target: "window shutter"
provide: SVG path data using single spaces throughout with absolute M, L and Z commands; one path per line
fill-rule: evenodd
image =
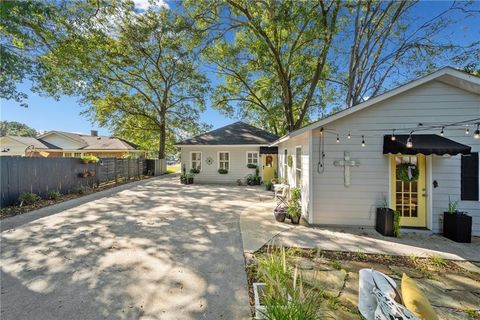
M 479 201 L 479 152 L 476 153 L 471 153 L 471 155 L 462 155 L 461 164 L 461 200 Z

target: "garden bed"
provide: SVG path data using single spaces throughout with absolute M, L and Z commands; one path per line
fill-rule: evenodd
M 98 187 L 85 187 L 80 189 L 76 192 L 72 192 L 67 194 L 63 194 L 54 200 L 46 199 L 42 199 L 32 204 L 19 206 L 19 205 L 4 207 L 6 208 L 0 208 L 0 219 L 6 218 L 21 214 L 38 209 L 77 198 L 90 194 L 105 190 L 132 182 L 147 179 L 151 176 L 143 176 L 139 179 L 118 181 L 116 184 L 114 181 L 110 181 L 107 183 L 102 184 Z
M 429 298 L 437 313 L 441 319 L 480 319 L 480 306 L 478 302 L 480 298 L 480 263 L 451 261 L 435 256 L 425 258 L 358 253 L 291 248 L 286 250 L 288 264 L 297 267 L 306 286 L 320 289 L 323 300 L 319 308 L 323 314 L 318 318 L 347 319 L 363 319 L 357 310 L 358 300 L 358 270 L 365 268 L 372 268 L 386 274 L 394 279 L 399 286 L 402 274 L 405 273 L 416 280 Z M 246 270 L 248 279 L 250 304 L 253 317 L 254 309 L 253 282 L 263 282 L 257 275 L 257 261 L 267 256 L 272 248 L 264 247 L 256 253 L 247 257 Z M 461 264 L 468 264 L 478 271 L 467 270 Z

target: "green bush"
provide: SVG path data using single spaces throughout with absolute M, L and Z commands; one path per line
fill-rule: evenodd
M 192 168 L 191 170 L 190 168 L 190 173 L 195 174 L 201 173 L 199 172 L 201 171 L 197 168 Z
M 258 265 L 257 274 L 259 279 L 265 283 L 262 300 L 266 308 L 264 315 L 266 319 L 278 320 L 282 319 L 306 319 L 304 320 L 322 319 L 319 309 L 323 299 L 322 291 L 318 288 L 305 286 L 303 282 L 301 273 L 296 267 L 292 267 L 288 262 L 289 258 L 289 254 L 283 249 L 275 249 L 266 255 L 258 259 Z
M 87 163 L 97 163 L 99 160 L 99 158 L 93 155 L 85 155 L 80 158 L 82 162 Z
M 41 200 L 41 197 L 38 195 L 34 193 L 28 192 L 24 192 L 19 196 L 18 200 L 20 203 L 20 205 L 24 205 L 22 204 L 28 205 L 33 204 Z
M 218 173 L 221 174 L 228 174 L 228 170 L 226 169 L 221 169 L 223 168 L 219 169 L 218 168 Z
M 300 203 L 301 196 L 301 192 L 300 188 L 292 188 L 290 191 L 290 199 L 288 203 L 287 212 L 290 217 L 297 217 L 301 216 L 302 212 L 302 209 Z
M 57 191 L 49 191 L 47 194 L 47 199 L 51 200 L 55 200 L 59 198 L 61 195 L 61 193 Z
M 257 169 L 255 168 L 259 167 L 255 164 L 249 163 L 248 165 L 247 163 L 247 168 L 253 169 Z
M 90 187 L 86 186 L 81 186 L 77 188 L 76 191 L 78 194 L 82 194 L 81 195 L 90 193 L 91 189 Z

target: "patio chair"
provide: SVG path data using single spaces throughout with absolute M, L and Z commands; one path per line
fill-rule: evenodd
M 277 202 L 276 210 L 277 209 L 283 205 L 285 208 L 288 204 L 289 186 L 284 186 L 282 189 L 281 193 L 276 192 L 275 195 L 275 199 Z

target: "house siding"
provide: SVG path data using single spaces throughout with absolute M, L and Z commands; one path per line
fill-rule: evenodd
M 4 149 L 8 149 L 10 150 L 4 152 L 0 152 L 0 156 L 25 156 L 25 151 L 28 146 L 19 142 L 8 137 L 0 137 L 0 146 L 2 150 Z
M 324 159 L 325 169 L 323 173 L 318 173 L 315 166 L 319 161 L 320 128 L 312 130 L 312 161 L 313 173 L 311 189 L 313 212 L 313 224 L 336 224 L 374 226 L 376 205 L 381 202 L 383 197 L 389 199 L 390 191 L 388 156 L 383 155 L 383 134 L 391 134 L 390 128 L 414 128 L 420 123 L 426 124 L 451 123 L 480 117 L 480 96 L 438 81 L 432 81 L 348 116 L 339 119 L 326 125 Z M 431 176 L 426 183 L 437 181 L 438 187 L 434 189 L 431 183 L 426 185 L 431 194 L 432 211 L 432 221 L 427 222 L 434 232 L 441 232 L 443 213 L 447 207 L 449 197 L 456 200 L 460 198 L 460 168 L 461 155 L 449 157 L 430 156 L 428 161 L 431 165 Z M 472 146 L 472 152 L 480 152 L 480 140 L 473 139 L 472 134 L 474 129 L 470 128 L 471 133 L 467 137 L 462 129 L 445 129 L 445 137 L 458 142 Z M 344 151 L 349 151 L 351 159 L 360 161 L 360 166 L 351 168 L 351 184 L 348 188 L 344 186 L 344 168 L 334 166 L 333 161 L 343 159 Z M 473 233 L 480 236 L 480 201 L 461 201 L 458 209 L 468 211 L 473 217 Z M 366 146 L 361 148 L 361 135 L 365 135 Z M 336 143 L 336 136 L 335 132 L 340 133 L 341 143 Z M 346 134 L 351 131 L 352 139 L 346 140 Z M 438 130 L 420 132 L 439 134 Z
M 255 151 L 259 153 L 260 148 L 259 146 L 244 147 L 226 146 L 214 147 L 216 146 L 190 146 L 186 147 L 181 147 L 181 152 L 180 154 L 182 166 L 188 171 L 191 169 L 190 152 L 202 152 L 202 168 L 200 173 L 195 175 L 194 181 L 201 183 L 212 183 L 235 184 L 238 179 L 244 181 L 247 175 L 251 174 L 255 174 L 255 169 L 247 168 L 247 151 Z M 219 167 L 218 152 L 230 152 L 230 161 L 229 166 L 230 168 L 227 174 L 219 174 L 218 171 Z M 210 165 L 206 164 L 206 159 L 211 157 L 214 162 Z M 259 164 L 261 163 L 260 154 L 259 155 Z M 261 165 L 259 165 L 259 169 L 261 175 Z
M 310 172 L 312 171 L 310 157 L 310 139 L 311 133 L 307 132 L 292 138 L 278 145 L 278 167 L 279 177 L 286 179 L 288 184 L 292 187 L 296 187 L 296 148 L 301 145 L 302 149 L 302 153 L 301 157 L 302 165 L 301 187 L 302 193 L 302 216 L 309 222 L 313 221 L 310 214 L 312 211 L 310 193 L 311 195 L 310 182 Z M 286 148 L 289 155 L 293 156 L 293 163 L 292 167 L 285 166 L 287 159 L 284 154 Z

